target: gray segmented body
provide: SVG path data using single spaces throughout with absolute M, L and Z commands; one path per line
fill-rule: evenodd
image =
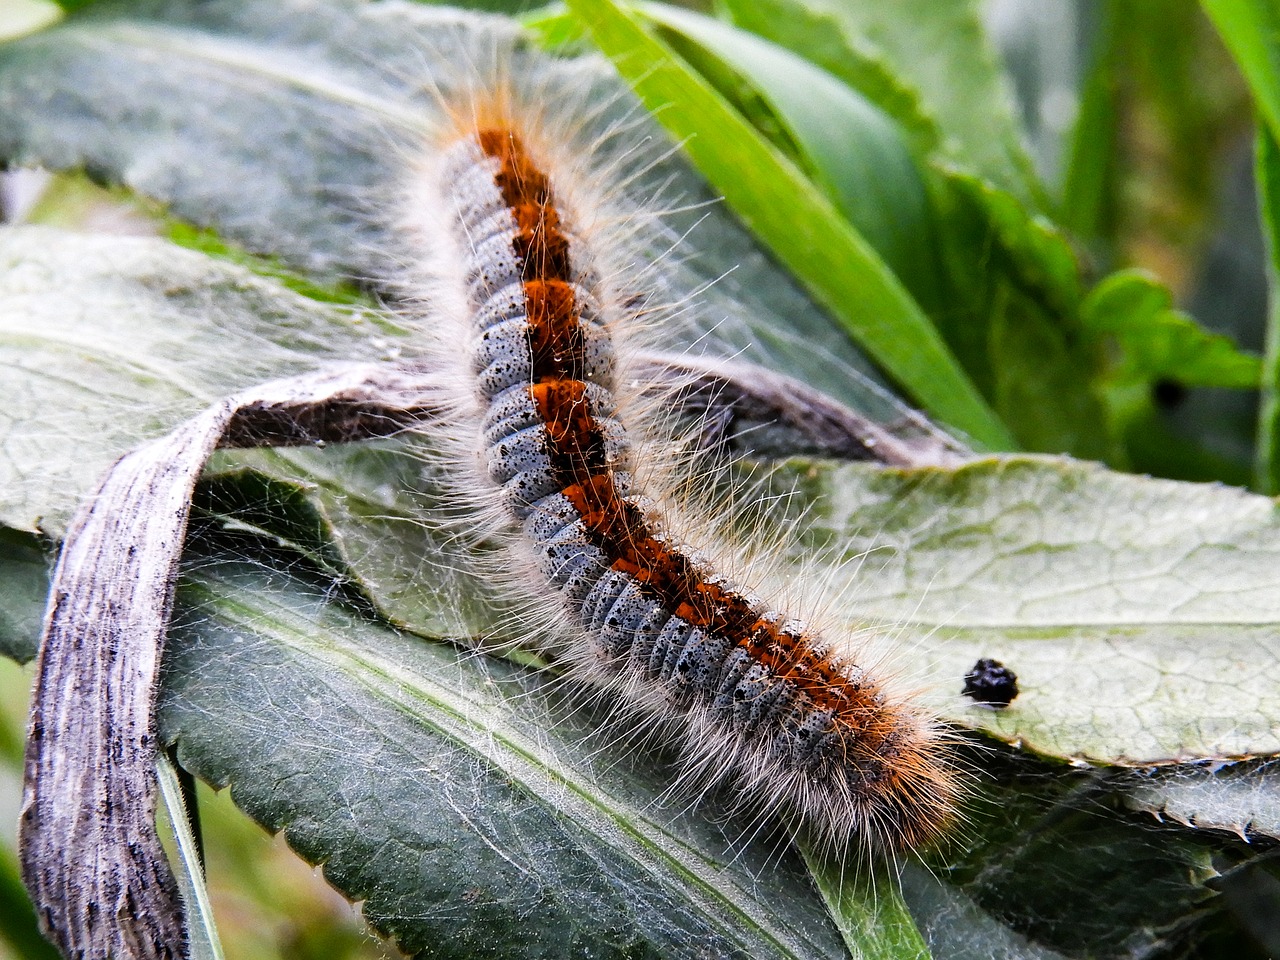
M 599 280 L 585 249 L 561 220 L 548 179 L 509 130 L 483 130 L 449 148 L 442 175 L 464 257 L 466 288 L 472 310 L 471 372 L 486 409 L 481 433 L 488 473 L 534 550 L 540 575 L 558 592 L 567 613 L 587 638 L 593 664 L 662 692 L 668 711 L 692 713 L 724 735 L 726 766 L 745 776 L 745 791 L 761 794 L 769 780 L 790 784 L 792 804 L 829 835 L 851 828 L 877 828 L 867 820 L 894 820 L 889 842 L 908 842 L 924 830 L 909 815 L 928 806 L 917 796 L 882 797 L 874 784 L 893 778 L 892 759 L 909 756 L 917 728 L 888 707 L 875 683 L 830 655 L 826 643 L 719 575 L 665 534 L 651 502 L 631 485 L 629 435 L 615 413 L 613 341 L 597 296 Z M 931 754 L 916 764 L 948 786 Z M 950 809 L 946 790 L 930 812 Z
M 578 508 L 561 492 L 564 479 L 551 463 L 555 455 L 544 416 L 529 391 L 536 363 L 529 344 L 529 318 L 523 283 L 529 277 L 513 248 L 520 229 L 495 180 L 498 164 L 466 140 L 446 163 L 457 184 L 455 216 L 471 253 L 466 273 L 476 332 L 471 365 L 479 394 L 490 403 L 482 432 L 490 478 L 505 490 L 509 507 L 538 551 L 542 575 L 558 590 L 604 659 L 669 684 L 672 693 L 687 699 L 702 691 L 710 695 L 718 711 L 741 720 L 756 714 L 754 726 L 790 706 L 785 684 L 764 684 L 764 671 L 739 649 L 725 670 L 733 644 L 681 619 L 648 594 L 635 576 L 611 569 L 609 558 L 591 539 Z M 574 257 L 569 278 L 577 314 L 568 320 L 577 324 L 584 342 L 582 374 L 590 418 L 603 436 L 607 461 L 613 465 L 613 483 L 632 502 L 625 478 L 627 432 L 613 415 L 614 399 L 609 390 L 613 372 L 612 340 L 602 323 L 596 299 L 585 287 L 592 274 L 578 269 Z M 754 687 L 770 687 L 768 697 L 751 696 Z

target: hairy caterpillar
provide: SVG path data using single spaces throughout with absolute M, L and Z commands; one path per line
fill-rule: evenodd
M 507 80 L 489 86 L 451 94 L 442 128 L 418 160 L 406 194 L 402 233 L 408 247 L 410 299 L 426 303 L 418 318 L 456 389 L 449 399 L 453 466 L 459 495 L 488 511 L 510 545 L 506 560 L 520 589 L 541 598 L 557 633 L 574 638 L 558 654 L 575 672 L 614 691 L 628 709 L 678 724 L 685 769 L 700 785 L 726 785 L 737 799 L 792 817 L 834 849 L 855 842 L 892 853 L 933 839 L 954 818 L 960 783 L 936 723 L 908 699 L 894 696 L 846 651 L 786 610 L 742 585 L 721 556 L 685 534 L 660 490 L 647 485 L 645 417 L 617 391 L 632 380 L 627 367 L 635 321 L 634 293 L 645 280 L 623 233 L 629 214 L 611 205 L 603 163 Z

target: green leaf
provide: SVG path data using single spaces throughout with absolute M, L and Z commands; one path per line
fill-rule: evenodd
M 96 6 L 40 34 L 0 47 L 0 100 L 6 105 L 0 124 L 0 152 L 11 162 L 41 164 L 59 170 L 81 168 L 105 182 L 118 183 L 168 204 L 175 215 L 196 224 L 225 226 L 228 235 L 253 251 L 278 255 L 325 278 L 374 275 L 375 263 L 349 256 L 351 236 L 369 236 L 367 220 L 355 199 L 380 177 L 387 183 L 388 163 L 373 147 L 382 141 L 374 125 L 404 121 L 404 111 L 377 98 L 375 88 L 366 93 L 305 73 L 288 51 L 302 39 L 285 22 L 244 24 L 241 32 L 275 30 L 273 36 L 257 38 L 258 50 L 233 50 L 213 32 L 197 30 L 192 10 L 174 4 L 157 20 L 162 4 Z M 319 203 L 304 192 L 347 190 L 345 202 Z M 269 166 L 293 176 L 249 177 L 245 170 Z M 296 131 L 303 122 L 329 134 L 300 139 Z M 375 34 L 365 41 L 370 57 L 383 54 Z M 202 63 L 213 68 L 201 86 L 192 81 Z M 256 95 L 245 97 L 244 77 L 254 77 Z M 255 129 L 255 137 L 231 136 L 232 130 Z M 330 30 L 339 30 L 332 11 L 327 11 Z M 264 51 L 275 51 L 276 62 L 267 62 Z M 226 188 L 238 182 L 239 198 Z M 238 90 L 227 81 L 240 77 Z
M 1106 431 L 1103 408 L 1091 382 L 1092 365 L 1088 344 L 1066 334 L 1035 298 L 1024 295 L 1010 281 L 1003 281 L 995 292 L 987 346 L 989 353 L 995 406 L 1016 428 L 1020 441 L 1032 450 L 1069 453 L 1088 459 L 1114 460 L 1117 452 Z
M 1003 271 L 1012 277 L 1020 289 L 1033 295 L 1042 308 L 1057 316 L 1057 326 L 1068 328 L 1073 327 L 1081 293 L 1078 262 L 1064 235 L 1047 217 L 1032 212 L 1012 194 L 957 168 L 944 171 L 951 189 L 981 215 L 981 222 L 987 232 L 986 241 L 1001 251 L 1008 260 Z
M 951 357 L 920 309 L 867 244 L 825 200 L 798 170 L 760 137 L 745 120 L 659 41 L 644 31 L 630 15 L 608 1 L 589 4 L 572 1 L 568 6 L 582 17 L 595 41 L 629 80 L 642 100 L 654 110 L 667 129 L 683 140 L 688 154 L 736 212 L 870 353 L 890 375 L 929 411 L 994 450 L 1011 446 L 1010 437 Z
M 869 640 L 863 659 L 896 664 L 905 676 L 930 677 L 937 706 L 944 716 L 1036 752 L 1064 759 L 1123 764 L 1150 764 L 1197 758 L 1227 758 L 1279 752 L 1280 653 L 1274 644 L 1280 613 L 1276 552 L 1280 550 L 1280 517 L 1273 501 L 1234 489 L 1133 477 L 1066 460 L 1027 457 L 975 462 L 954 470 L 892 471 L 805 463 L 781 472 L 769 489 L 788 492 L 794 508 L 805 511 L 804 532 L 792 555 L 821 556 L 841 570 L 830 585 L 846 601 L 845 622 L 881 624 L 889 637 Z M 1016 672 L 1021 692 L 1010 708 L 996 713 L 961 697 L 962 678 L 977 659 L 990 657 Z
M 630 749 L 592 727 L 590 711 L 514 668 L 394 634 L 323 600 L 327 586 L 300 573 L 200 556 L 183 594 L 195 617 L 175 635 L 162 711 L 165 733 L 178 738 L 182 761 L 218 785 L 230 784 L 238 802 L 268 829 L 280 829 L 307 858 L 325 862 L 327 877 L 350 895 L 365 898 L 365 914 L 412 950 L 422 936 L 458 943 L 457 952 L 524 956 L 519 937 L 539 944 L 592 936 L 579 920 L 588 915 L 607 955 L 628 939 L 679 936 L 683 925 L 726 920 L 704 942 L 741 944 L 756 936 L 784 938 L 786 922 L 801 923 L 811 946 L 821 942 L 813 892 L 769 842 L 740 848 L 726 828 L 652 802 L 662 785 L 660 772 L 626 759 Z M 1190 844 L 1150 835 L 1100 814 L 1100 794 L 1048 807 L 1001 788 L 977 809 L 986 843 L 952 866 L 958 878 L 971 868 L 981 877 L 958 890 L 913 867 L 905 870 L 904 893 L 941 957 L 961 943 L 973 950 L 1016 949 L 1015 956 L 1050 956 L 996 920 L 1015 909 L 1045 925 L 1055 918 L 1061 929 L 1040 929 L 1050 942 L 1124 936 L 1146 917 L 1167 922 L 1209 893 L 1193 880 L 1208 871 L 1207 853 Z M 862 942 L 873 951 L 891 945 L 897 899 L 877 883 L 867 904 L 856 883 L 842 892 L 845 918 L 890 922 Z M 1069 778 L 1030 774 L 1038 792 L 1069 798 L 1078 788 Z M 581 886 L 583 855 L 611 867 L 602 885 Z M 646 925 L 649 909 L 672 911 L 664 924 Z M 690 899 L 689 888 L 715 876 L 714 888 Z M 445 852 L 456 870 L 427 871 Z M 425 893 L 409 886 L 425 874 L 436 879 Z M 459 917 L 455 896 L 481 909 Z M 661 940 L 654 948 L 684 956 L 682 948 Z M 1065 851 L 1073 851 L 1071 870 L 1061 870 Z M 671 860 L 697 854 L 684 868 Z M 314 762 L 319 743 L 327 762 Z M 613 919 L 625 900 L 627 916 Z
M 64 234 L 42 227 L 0 230 L 0 348 L 12 359 L 4 372 L 10 424 L 0 463 L 0 522 L 19 530 L 61 532 L 74 508 L 107 466 L 131 446 L 158 434 L 239 387 L 313 368 L 326 360 L 379 359 L 400 336 L 400 330 L 367 311 L 321 306 L 249 271 L 151 239 Z
M 144 236 L 160 233 L 161 223 L 154 206 L 120 188 L 100 185 L 81 172 L 63 172 L 51 176 L 39 191 L 34 201 L 19 220 L 10 218 L 14 224 L 47 226 L 72 231 Z
M 1155 771 L 1145 776 L 1136 776 L 1126 791 L 1126 802 L 1133 807 L 1173 821 L 1205 829 L 1228 831 L 1244 838 L 1263 836 L 1280 839 L 1280 768 L 1272 761 L 1227 766 L 1213 765 Z
M 1082 323 L 1087 333 L 1112 337 L 1119 354 L 1112 376 L 1124 380 L 1144 380 L 1169 379 L 1187 386 L 1225 387 L 1241 389 L 1257 388 L 1262 367 L 1257 356 L 1238 349 L 1230 338 L 1204 330 L 1189 315 L 1173 307 L 1172 294 L 1151 274 L 1137 269 L 1120 271 L 1104 279 L 1090 293 L 1081 308 Z
M 1116 460 L 1117 451 L 1107 430 L 1106 412 L 1094 389 L 1099 365 L 1095 345 L 1081 334 L 1077 315 L 1081 293 L 1075 260 L 1060 233 L 1043 218 L 1031 218 L 1013 196 L 959 170 L 945 171 L 941 223 L 948 284 L 956 308 L 939 316 L 941 329 L 1021 444 L 1032 450 L 1069 453 L 1091 459 Z
M 326 582 L 214 555 L 201 558 L 179 593 L 189 613 L 172 639 L 160 711 L 165 741 L 176 741 L 182 764 L 216 786 L 230 785 L 239 806 L 273 832 L 282 830 L 297 853 L 323 866 L 328 880 L 362 905 L 367 920 L 411 955 L 497 957 L 591 954 L 602 956 L 683 956 L 699 950 L 725 955 L 800 957 L 840 955 L 839 939 L 800 865 L 765 838 L 749 843 L 750 826 L 728 827 L 656 802 L 664 786 L 651 767 L 629 763 L 614 730 L 591 734 L 588 712 L 512 666 L 397 634 L 326 599 Z
M 843 865 L 836 865 L 804 848 L 806 862 L 852 956 L 861 960 L 890 960 L 894 958 L 930 960 L 929 949 L 907 905 L 902 898 L 898 876 L 890 876 L 884 864 L 876 864 L 864 869 L 860 864 L 856 872 Z
M 238 803 L 270 830 L 281 830 L 304 857 L 324 863 L 329 880 L 363 901 L 366 916 L 412 952 L 421 943 L 450 943 L 459 955 L 525 956 L 526 944 L 595 942 L 605 956 L 630 948 L 683 957 L 689 943 L 746 949 L 754 957 L 839 949 L 798 865 L 766 839 L 743 846 L 736 830 L 654 801 L 663 786 L 663 772 L 640 761 L 576 699 L 516 668 L 389 632 L 326 599 L 327 583 L 286 567 L 250 564 L 200 551 L 182 594 L 193 614 L 174 635 L 162 708 L 165 737 L 177 737 L 182 761 L 217 785 L 230 785 Z M 1012 914 L 1030 919 L 1042 944 L 1121 943 L 1148 922 L 1153 942 L 1210 893 L 1202 883 L 1212 873 L 1207 847 L 1148 833 L 1100 812 L 1106 795 L 1096 787 L 1082 794 L 1078 778 L 1023 769 L 1034 789 L 986 784 L 967 851 L 954 851 L 948 871 L 959 888 L 911 865 L 902 874 L 905 898 L 938 956 L 953 956 L 960 945 L 981 955 L 1053 956 L 1001 921 Z M 875 956 L 914 957 L 921 948 L 894 894 L 863 877 L 830 895 L 843 904 L 842 924 L 874 924 L 861 944 Z M 666 912 L 666 922 L 648 924 L 649 910 Z M 832 865 L 823 864 L 818 882 L 830 883 Z M 604 871 L 582 873 L 583 857 Z
M 0 552 L 5 558 L 4 572 L 0 579 L 0 655 L 24 663 L 34 658 L 36 654 L 49 584 L 47 551 L 35 536 L 0 526 Z
M 923 295 L 931 306 L 936 298 L 937 263 L 936 242 L 925 186 L 897 124 L 862 95 L 822 69 L 780 47 L 718 21 L 662 4 L 649 4 L 640 9 L 643 16 L 661 29 L 692 67 L 709 80 L 816 183 L 919 300 Z
M 1118 207 L 1117 146 L 1118 138 L 1117 67 L 1121 49 L 1117 4 L 1109 0 L 1101 5 L 1087 58 L 1087 66 L 1081 87 L 1078 114 L 1071 133 L 1065 174 L 1063 179 L 1061 207 L 1063 223 L 1084 239 L 1110 238 Z
M 867 0 L 721 0 L 735 23 L 790 49 L 833 73 L 864 93 L 911 130 L 929 132 L 916 141 L 929 144 L 929 153 L 1013 195 L 1033 211 L 1042 211 L 1047 203 L 1022 142 L 1010 87 L 986 38 L 977 4 L 969 0 L 909 0 L 889 5 Z

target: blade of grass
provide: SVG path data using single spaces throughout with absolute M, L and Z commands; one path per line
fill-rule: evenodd
M 806 843 L 800 842 L 800 850 L 819 890 L 852 956 L 861 960 L 930 960 L 930 950 L 903 900 L 899 878 L 893 875 L 885 863 L 848 865 L 834 863 L 817 855 Z
M 1259 112 L 1270 129 L 1273 137 L 1280 137 L 1280 5 L 1272 0 L 1201 0 L 1201 6 L 1218 31 L 1244 76 Z
M 955 361 L 923 312 L 868 244 L 797 169 L 771 146 L 710 86 L 688 69 L 669 48 L 643 29 L 633 17 L 609 0 L 569 0 L 569 8 L 584 22 L 598 47 L 607 54 L 644 102 L 676 137 L 683 140 L 693 162 L 754 232 L 871 355 L 924 408 L 990 449 L 1012 449 L 1014 440 Z
M 1079 111 L 1070 142 L 1062 194 L 1061 212 L 1065 224 L 1087 239 L 1110 238 L 1116 196 L 1115 161 L 1117 120 L 1115 98 L 1116 11 L 1114 2 L 1104 2 L 1098 13 L 1099 22 L 1094 36 L 1091 60 L 1082 90 Z
M 225 960 L 213 915 L 205 880 L 202 859 L 176 771 L 167 754 L 158 752 L 156 770 L 161 800 L 172 830 L 177 854 L 173 865 L 188 917 L 190 941 L 189 948 L 191 960 Z
M 1259 492 L 1271 495 L 1280 494 L 1280 152 L 1274 128 L 1260 122 L 1256 142 L 1256 176 L 1262 225 L 1267 248 L 1268 312 L 1261 384 L 1261 394 L 1255 458 L 1254 486 Z
M 1258 491 L 1273 495 L 1280 492 L 1280 399 L 1277 394 L 1280 376 L 1280 232 L 1280 123 L 1280 5 L 1272 0 L 1260 3 L 1252 0 L 1201 0 L 1201 5 L 1222 38 L 1247 81 L 1259 118 L 1256 151 L 1256 174 L 1263 231 L 1268 250 L 1268 276 L 1269 302 L 1253 480 Z

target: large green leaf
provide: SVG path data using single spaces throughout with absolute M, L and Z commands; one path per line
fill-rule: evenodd
M 218 787 L 230 785 L 238 804 L 312 862 L 321 863 L 330 882 L 364 905 L 365 917 L 412 955 L 475 957 L 550 956 L 694 956 L 709 949 L 715 955 L 811 957 L 840 955 L 840 941 L 798 863 L 737 831 L 656 803 L 664 785 L 651 766 L 626 763 L 605 747 L 619 731 L 591 733 L 591 713 L 511 666 L 392 632 L 328 600 L 326 582 L 248 562 L 235 563 L 213 558 L 201 559 L 179 595 L 188 612 L 172 642 L 161 709 L 163 736 L 177 742 L 181 763 Z
M 776 483 L 806 509 L 807 531 L 796 550 L 848 565 L 832 586 L 846 599 L 846 615 L 887 624 L 895 643 L 913 652 L 879 655 L 906 663 L 933 682 L 946 716 L 1040 752 L 1065 758 L 1138 764 L 1280 752 L 1276 688 L 1280 678 L 1280 573 L 1274 556 L 1280 548 L 1280 517 L 1272 500 L 1228 488 L 1134 477 L 1059 458 L 1006 458 L 972 463 L 951 471 L 871 471 L 852 465 L 783 470 Z M 964 703 L 958 680 L 978 657 L 994 657 L 1016 671 L 1022 692 L 1011 708 L 995 713 Z
M 181 598 L 189 611 L 171 641 L 161 713 L 166 737 L 178 737 L 182 762 L 218 784 L 230 784 L 237 801 L 263 824 L 284 834 L 340 887 L 370 897 L 365 914 L 412 945 L 419 936 L 457 937 L 468 951 L 491 923 L 500 948 L 507 949 L 508 924 L 531 915 L 541 930 L 568 928 L 609 955 L 672 890 L 670 838 L 701 855 L 680 883 L 698 882 L 719 862 L 734 831 L 653 800 L 665 776 L 656 764 L 642 761 L 573 696 L 517 668 L 393 633 L 339 603 L 331 581 L 266 542 L 220 538 L 218 545 L 200 541 Z M 903 892 L 935 955 L 1051 958 L 1051 946 L 1155 943 L 1206 896 L 1207 849 L 1187 839 L 1155 835 L 1106 815 L 1102 783 L 1082 792 L 1079 775 L 1050 775 L 1021 762 L 1014 777 L 988 753 L 980 761 L 989 773 L 962 845 L 950 844 L 929 870 L 910 865 L 900 874 Z M 683 924 L 715 923 L 726 893 L 748 883 L 750 894 L 733 900 L 729 943 L 787 934 L 786 924 L 810 917 L 799 942 L 835 944 L 809 888 L 769 843 L 733 846 L 733 862 L 715 877 L 712 892 L 675 905 L 674 918 L 630 942 L 638 951 L 658 937 L 671 957 L 685 955 L 676 938 Z M 844 926 L 888 922 L 859 930 L 866 955 L 913 956 L 903 914 L 883 886 L 870 894 L 856 882 L 842 890 Z M 570 914 L 582 902 L 601 908 L 593 917 L 607 919 L 628 896 L 631 907 L 614 927 L 587 928 Z M 499 843 L 569 800 L 554 827 L 510 848 Z M 437 863 L 444 833 L 463 852 L 419 890 L 425 863 Z M 602 875 L 562 859 L 586 851 L 618 868 Z M 594 832 L 639 803 L 641 819 L 630 830 Z M 470 867 L 501 852 L 508 857 L 476 878 Z M 493 879 L 523 868 L 519 881 L 499 889 Z M 830 883 L 831 865 L 817 865 L 822 882 Z M 8 574 L 8 557 L 0 557 L 0 579 Z M 478 904 L 476 912 L 458 910 L 457 903 Z M 527 944 L 542 957 L 545 941 Z M 527 794 L 543 784 L 540 800 Z
M 886 625 L 871 655 L 931 687 L 936 707 L 948 718 L 1049 755 L 1102 762 L 1147 763 L 1280 752 L 1274 696 L 1280 679 L 1275 552 L 1280 549 L 1280 527 L 1271 501 L 1227 489 L 1133 478 L 1065 460 L 983 461 L 955 471 L 892 472 L 800 462 L 778 471 L 772 482 L 806 518 L 794 556 L 808 567 L 816 555 L 847 570 L 822 573 L 843 601 L 834 619 L 855 624 L 867 619 Z M 399 621 L 485 635 L 504 631 L 501 600 L 442 572 L 472 568 L 475 558 L 444 545 L 433 555 L 411 549 L 423 537 L 421 516 L 448 508 L 431 486 L 411 483 L 400 493 L 402 514 L 384 513 L 371 527 L 343 508 L 344 488 L 322 481 L 316 491 L 357 569 Z M 974 706 L 959 695 L 964 674 L 979 657 L 999 658 L 1018 673 L 1023 691 L 1013 708 L 997 713 Z M 401 477 L 408 477 L 417 458 L 410 449 L 378 455 Z M 309 466 L 308 481 L 345 469 L 347 483 L 359 476 L 337 463 Z
M 1280 10 L 1274 3 L 1243 0 L 1201 0 L 1201 6 L 1221 35 L 1244 75 L 1259 111 L 1274 136 L 1280 137 L 1280 44 L 1276 41 L 1280 30 Z

